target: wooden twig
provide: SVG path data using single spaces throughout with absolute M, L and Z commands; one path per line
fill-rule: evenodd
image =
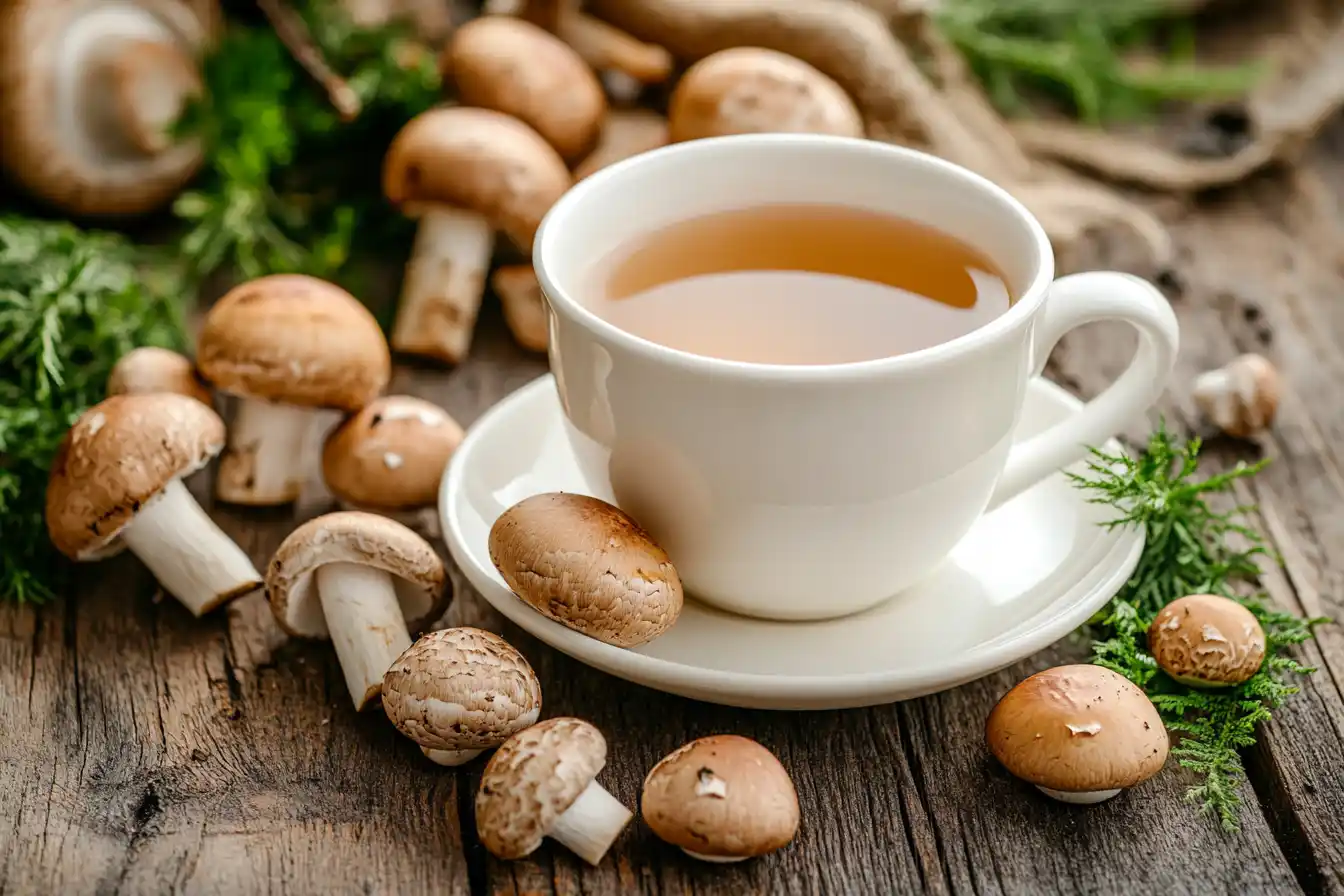
M 361 110 L 361 103 L 355 92 L 343 78 L 331 69 L 312 37 L 303 19 L 283 0 L 257 0 L 258 5 L 269 20 L 277 35 L 301 66 L 326 92 L 330 101 L 345 122 L 351 121 L 358 116 Z

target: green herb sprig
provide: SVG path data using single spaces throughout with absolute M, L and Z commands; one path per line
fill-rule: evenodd
M 1084 473 L 1070 475 L 1073 482 L 1091 494 L 1089 502 L 1107 505 L 1119 511 L 1106 527 L 1142 525 L 1147 537 L 1137 568 L 1122 589 L 1093 622 L 1098 637 L 1093 646 L 1092 661 L 1126 676 L 1149 695 L 1169 729 L 1181 735 L 1171 754 L 1201 779 L 1186 794 L 1205 813 L 1213 813 L 1226 831 L 1237 830 L 1245 772 L 1239 751 L 1255 743 L 1257 727 L 1297 689 L 1289 677 L 1313 672 L 1286 654 L 1285 649 L 1312 637 L 1314 628 L 1328 619 L 1305 618 L 1268 606 L 1262 595 L 1253 591 L 1260 572 L 1258 561 L 1270 555 L 1261 536 L 1242 521 L 1252 508 L 1239 506 L 1226 511 L 1214 510 L 1206 499 L 1231 492 L 1235 481 L 1256 474 L 1265 463 L 1239 463 L 1231 470 L 1203 478 L 1196 477 L 1201 444 L 1198 438 L 1183 443 L 1160 425 L 1138 457 L 1095 451 Z M 1147 648 L 1147 630 L 1156 614 L 1172 600 L 1195 593 L 1220 594 L 1244 604 L 1259 619 L 1267 638 L 1265 662 L 1255 676 L 1241 685 L 1215 692 L 1181 685 L 1162 672 Z
M 80 230 L 72 225 L 0 215 L 0 598 L 37 603 L 49 598 L 59 586 L 64 565 L 47 539 L 43 510 L 48 471 L 57 447 L 69 427 L 85 409 L 103 398 L 110 368 L 121 355 L 137 345 L 183 347 L 182 296 L 173 267 L 161 259 L 152 259 L 118 235 Z

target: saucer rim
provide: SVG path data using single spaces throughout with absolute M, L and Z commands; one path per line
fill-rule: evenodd
M 796 710 L 849 708 L 883 704 L 939 692 L 984 677 L 1052 645 L 1081 626 L 1116 593 L 1137 566 L 1147 533 L 1132 526 L 1110 530 L 1111 546 L 1100 553 L 1091 573 L 1067 588 L 1048 605 L 1018 624 L 1042 621 L 997 644 L 1011 628 L 946 663 L 879 672 L 797 675 L 725 671 L 642 654 L 638 648 L 618 648 L 585 635 L 539 614 L 474 559 L 454 507 L 463 496 L 466 463 L 485 434 L 548 388 L 554 390 L 554 375 L 547 372 L 509 393 L 470 425 L 441 478 L 438 504 L 441 536 L 460 571 L 489 605 L 538 640 L 582 663 L 622 679 L 658 690 L 712 703 L 745 708 Z M 1046 392 L 1048 399 L 1079 411 L 1084 403 L 1053 382 L 1037 376 L 1028 387 Z M 1067 612 L 1050 615 L 1050 607 L 1068 601 Z M 1123 449 L 1114 439 L 1105 442 L 1104 449 L 1115 452 Z M 764 624 L 781 624 L 770 620 L 756 620 Z

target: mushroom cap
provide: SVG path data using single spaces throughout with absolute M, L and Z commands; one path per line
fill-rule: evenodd
M 564 493 L 545 493 L 528 497 L 508 508 L 492 525 L 488 542 L 491 560 L 515 594 L 549 618 L 599 640 L 622 647 L 632 647 L 655 639 L 674 623 L 682 610 L 683 594 L 680 578 L 665 552 L 634 520 L 613 505 L 589 496 Z
M 503 859 L 519 859 L 535 851 L 560 817 L 596 777 L 606 763 L 607 745 L 602 733 L 590 723 L 573 717 L 558 717 L 540 722 L 515 734 L 492 755 L 483 772 L 475 804 L 477 832 L 483 845 L 494 855 Z
M 178 0 L 59 2 L 48 0 L 12 0 L 0 4 L 0 150 L 0 164 L 29 194 L 76 215 L 135 215 L 155 210 L 171 200 L 199 170 L 204 158 L 199 139 L 171 140 L 162 127 L 177 116 L 187 95 L 201 86 L 195 60 L 207 37 L 199 20 Z
M 314 638 L 330 637 L 313 574 L 319 567 L 334 562 L 353 563 L 383 570 L 393 577 L 396 594 L 409 631 L 413 634 L 441 615 L 452 596 L 443 561 L 425 540 L 403 525 L 378 514 L 342 510 L 311 519 L 293 531 L 278 548 L 266 570 L 266 586 L 273 613 L 282 629 L 292 636 Z
M 441 57 L 442 74 L 454 81 L 462 104 L 492 109 L 514 116 L 537 131 L 565 159 L 573 161 L 581 157 L 596 141 L 607 105 L 605 94 L 596 74 L 570 46 L 551 33 L 523 19 L 511 16 L 483 15 L 459 27 Z
M 862 117 L 852 99 L 836 82 L 804 61 L 776 51 L 753 47 L 736 47 L 713 53 L 688 68 L 679 81 L 669 101 L 669 135 L 672 142 L 743 133 L 786 132 L 861 137 L 865 134 Z
M 1005 694 L 992 710 L 986 724 L 986 739 L 991 753 L 1015 776 L 1036 785 L 1064 793 L 1104 791 L 1132 786 L 1154 775 L 1164 765 L 1169 749 L 1168 735 L 1155 707 L 1138 687 L 1114 671 L 1090 663 L 1054 667 L 1028 677 Z
M 439 107 L 422 113 L 402 128 L 391 144 L 384 160 L 383 183 L 387 199 L 412 215 L 425 205 L 440 204 L 478 212 L 522 250 L 529 253 L 542 218 L 573 183 L 564 161 L 545 139 L 523 121 L 498 111 L 471 107 Z
M 1266 636 L 1259 622 L 1250 610 L 1233 600 L 1213 594 L 1197 594 L 1180 598 L 1166 605 L 1155 617 L 1148 630 L 1149 650 L 1161 668 L 1174 679 L 1185 684 L 1199 686 L 1216 686 L 1240 684 L 1255 675 L 1262 665 L 1266 650 Z
M 463 439 L 463 429 L 444 409 L 419 398 L 397 395 L 380 397 L 335 427 L 328 436 L 322 452 L 322 471 L 327 486 L 338 499 L 372 509 L 410 510 L 435 504 L 440 481 L 448 461 Z
M 727 858 L 754 857 L 777 849 L 792 841 L 800 824 L 800 809 L 796 791 L 788 773 L 772 753 L 756 741 L 736 735 L 715 735 L 689 742 L 663 758 L 649 772 L 642 787 L 641 814 L 652 831 L 663 840 L 699 855 Z
M 388 344 L 374 316 L 350 294 L 334 284 L 305 275 L 281 274 L 260 277 L 236 286 L 217 301 L 208 312 L 199 337 L 197 365 L 201 375 L 218 389 L 241 396 L 303 406 L 355 411 L 372 401 L 390 381 L 391 361 Z
M 172 393 L 112 395 L 85 411 L 63 438 L 51 466 L 46 497 L 46 522 L 52 542 L 64 555 L 79 561 L 108 556 L 121 548 L 111 543 L 144 505 L 174 479 L 183 477 L 207 464 L 225 445 L 225 427 L 220 417 L 208 406 L 195 399 Z
M 115 363 L 109 375 L 107 389 L 108 395 L 170 392 L 194 398 L 210 407 L 212 402 L 210 390 L 198 375 L 194 363 L 184 355 L 166 348 L 143 346 L 130 350 Z
M 438 750 L 489 749 L 536 722 L 541 709 L 542 695 L 537 676 L 524 657 L 501 636 L 476 628 L 459 627 L 428 632 L 402 653 L 385 674 L 382 692 L 383 707 L 390 721 L 401 733 L 424 748 Z

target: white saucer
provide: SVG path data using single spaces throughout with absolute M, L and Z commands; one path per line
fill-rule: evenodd
M 675 627 L 653 642 L 631 650 L 606 645 L 545 618 L 511 593 L 488 558 L 489 527 L 504 509 L 528 495 L 551 491 L 579 492 L 611 500 L 585 483 L 569 449 L 553 377 L 546 375 L 509 395 L 472 425 L 443 478 L 439 502 L 445 538 L 454 559 L 475 588 L 506 617 L 543 642 L 599 670 L 661 691 L 732 706 L 775 709 L 843 708 L 891 702 L 940 691 L 989 674 L 1041 650 L 1081 625 L 1118 590 L 1136 566 L 1143 544 L 1143 532 L 1130 528 L 1105 530 L 1108 509 L 1086 503 L 1084 493 L 1058 474 L 982 518 L 933 579 L 861 614 L 822 622 L 771 622 L 724 613 L 689 599 Z M 1080 403 L 1056 385 L 1037 380 L 1030 389 L 1018 436 L 1024 438 L 1077 411 Z

